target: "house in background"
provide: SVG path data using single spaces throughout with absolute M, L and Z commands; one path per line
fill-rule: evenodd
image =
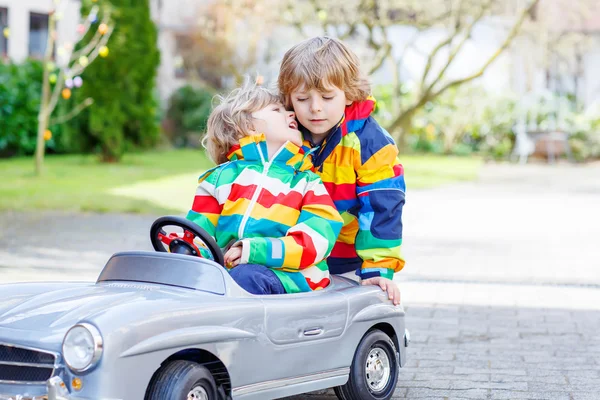
M 28 58 L 43 59 L 47 41 L 49 14 L 54 8 L 53 0 L 0 0 L 0 57 L 17 62 L 21 62 Z M 58 35 L 57 45 L 73 41 L 76 36 L 76 26 L 79 20 L 80 1 L 76 0 L 64 0 L 64 6 L 60 11 L 61 18 L 58 25 Z

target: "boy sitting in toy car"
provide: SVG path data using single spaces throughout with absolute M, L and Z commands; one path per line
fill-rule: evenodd
M 286 110 L 276 95 L 264 87 L 248 84 L 222 99 L 209 117 L 204 145 L 213 161 L 219 165 L 201 175 L 192 207 L 186 217 L 210 233 L 222 249 L 232 242 L 224 257 L 233 279 L 248 292 L 255 294 L 276 294 L 305 292 L 325 288 L 330 281 L 326 258 L 330 253 L 343 224 L 342 219 L 321 180 L 311 169 L 312 165 L 309 154 L 302 148 L 302 136 L 298 130 L 294 113 Z

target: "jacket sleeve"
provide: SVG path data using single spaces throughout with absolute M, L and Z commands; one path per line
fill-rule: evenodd
M 373 129 L 361 144 L 360 161 L 356 167 L 357 175 L 357 195 L 360 206 L 358 213 L 359 227 L 356 239 L 356 251 L 363 261 L 360 273 L 361 280 L 373 277 L 382 277 L 393 279 L 394 273 L 400 271 L 404 266 L 405 262 L 401 252 L 402 236 L 402 210 L 405 203 L 405 185 L 403 168 L 398 159 L 398 150 L 392 138 L 378 125 L 377 129 Z
M 309 183 L 303 197 L 302 206 L 296 224 L 289 228 L 285 236 L 276 238 L 259 237 L 244 239 L 237 243 L 242 243 L 242 255 L 240 263 L 253 263 L 290 272 L 297 272 L 323 260 L 329 255 L 334 245 L 343 223 L 342 219 L 320 178 L 312 172 L 308 172 Z
M 220 169 L 210 169 L 198 178 L 198 184 L 191 209 L 186 216 L 187 219 L 195 223 L 202 228 L 209 234 L 215 238 L 216 228 L 222 210 L 222 206 L 216 198 L 216 185 Z M 202 257 L 212 259 L 212 256 L 206 248 L 199 247 Z

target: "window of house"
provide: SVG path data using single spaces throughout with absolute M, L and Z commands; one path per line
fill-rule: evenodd
M 48 37 L 48 15 L 44 14 L 30 13 L 29 43 L 29 56 L 33 58 L 44 58 Z
M 6 56 L 8 52 L 8 40 L 9 36 L 8 25 L 8 9 L 4 8 L 0 8 L 0 56 Z

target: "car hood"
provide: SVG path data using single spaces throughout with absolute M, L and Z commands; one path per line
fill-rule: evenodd
M 172 307 L 174 303 L 185 304 L 187 298 L 192 297 L 193 300 L 214 298 L 218 300 L 221 296 L 184 289 L 151 284 L 127 282 L 106 282 L 98 284 L 91 283 L 25 284 L 0 285 L 0 327 L 17 330 L 62 332 L 81 321 L 92 321 L 96 316 L 111 313 L 120 313 L 125 312 L 135 317 L 131 312 L 132 306 L 138 310 L 149 309 L 140 302 L 148 302 L 154 311 L 161 309 L 161 303 L 167 302 Z

